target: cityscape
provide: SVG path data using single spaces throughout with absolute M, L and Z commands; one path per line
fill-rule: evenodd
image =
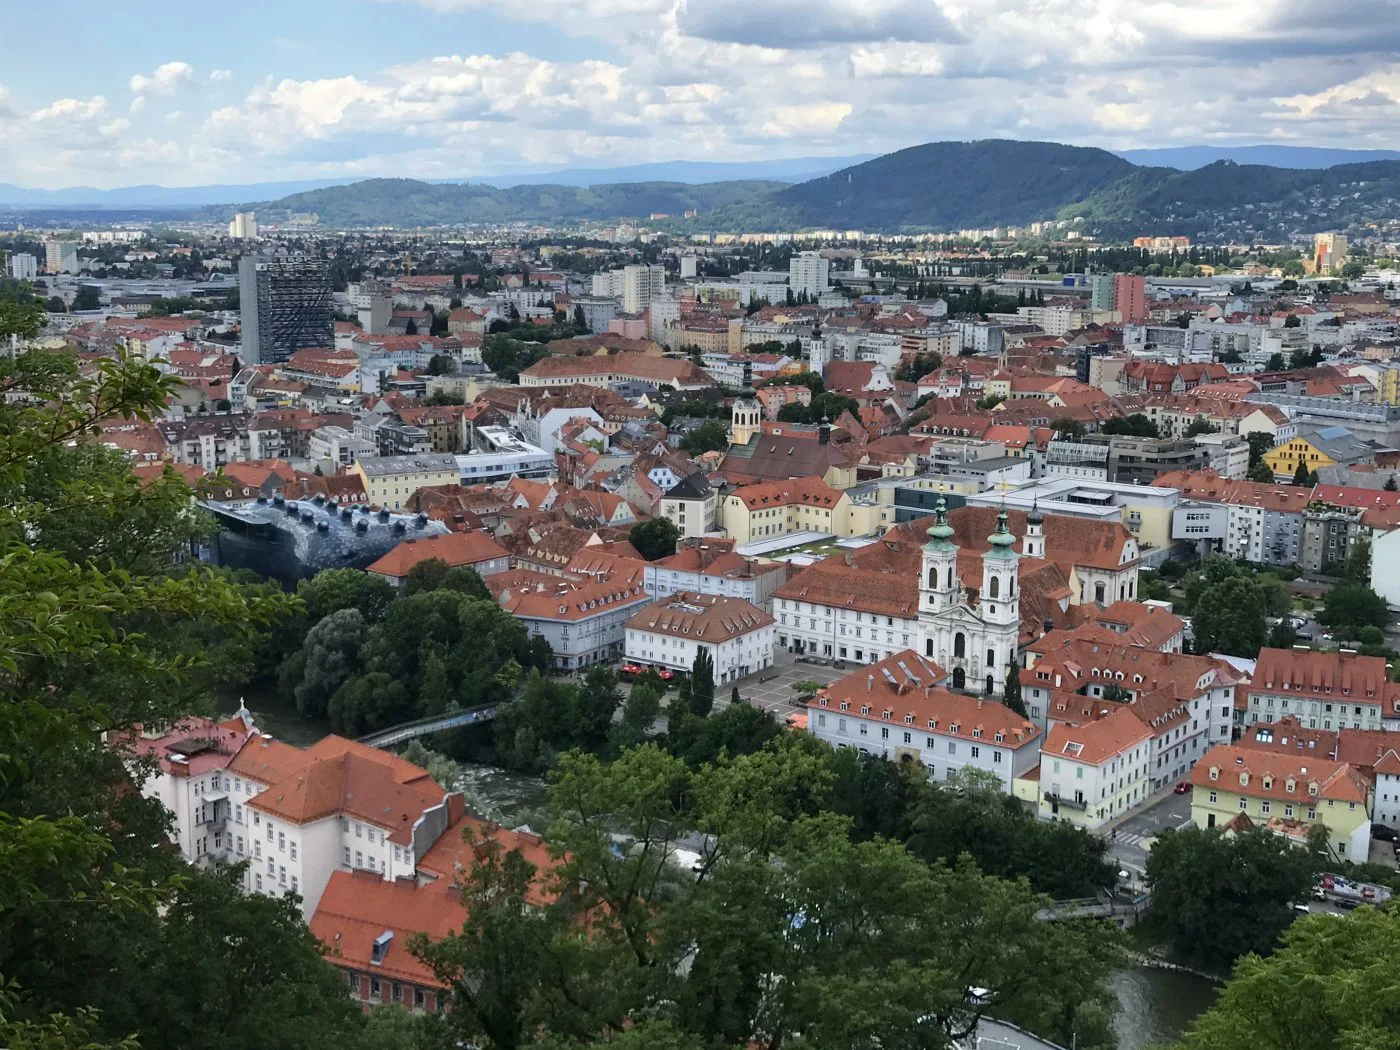
M 1268 0 L 1145 10 L 997 2 L 979 17 L 953 4 L 876 0 L 753 9 L 715 0 L 496 12 L 471 0 L 353 0 L 329 24 L 256 7 L 268 53 L 197 62 L 199 36 L 164 27 L 156 55 L 135 36 L 148 0 L 118 18 L 60 5 L 80 58 L 125 45 L 130 70 L 86 69 L 64 84 L 28 57 L 0 73 L 0 678 L 0 1045 L 33 1050 L 264 1047 L 274 1050 L 804 1050 L 1224 1050 L 1390 1046 L 1400 1035 L 1390 988 L 1400 971 L 1400 320 L 1400 151 L 1394 152 L 1393 4 L 1318 26 Z

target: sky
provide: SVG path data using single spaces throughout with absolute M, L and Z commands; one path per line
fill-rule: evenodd
M 167 0 L 47 0 L 6 11 L 6 43 L 0 46 L 0 180 L 33 187 L 168 185 L 383 176 L 441 178 L 680 160 L 737 161 L 884 152 L 928 141 L 996 137 L 1041 139 L 1116 149 L 1169 145 L 1278 143 L 1389 149 L 1400 143 L 1400 0 L 557 0 L 509 4 L 494 0 L 250 0 L 172 10 Z

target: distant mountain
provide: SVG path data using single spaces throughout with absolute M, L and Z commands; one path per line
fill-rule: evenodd
M 1139 167 L 1128 177 L 1060 210 L 1061 218 L 1083 217 L 1086 230 L 1108 236 L 1171 232 L 1211 240 L 1263 239 L 1282 240 L 1293 234 L 1345 228 L 1354 224 L 1400 219 L 1400 162 L 1392 160 L 1301 170 L 1219 161 L 1192 171 Z
M 372 179 L 348 185 L 297 193 L 272 202 L 254 205 L 261 217 L 273 220 L 284 214 L 316 213 L 323 224 L 334 226 L 427 226 L 452 224 L 615 220 L 621 218 L 644 218 L 657 212 L 680 218 L 688 210 L 710 211 L 761 198 L 785 184 L 751 180 L 694 185 L 658 182 L 582 187 L 555 185 L 518 186 L 504 189 L 482 184 L 436 184 L 406 179 Z
M 188 209 L 255 199 L 270 199 L 317 188 L 352 183 L 355 179 L 327 179 L 249 184 L 216 184 L 186 187 L 170 187 L 144 185 L 105 190 L 88 187 L 75 187 L 56 190 L 32 189 L 0 182 L 0 207 L 32 209 L 79 209 L 84 211 L 154 209 Z
M 1339 165 L 1388 160 L 1400 160 L 1400 151 L 1329 148 L 1265 144 L 1261 145 L 1228 147 L 1206 146 L 1190 146 L 1113 151 L 1119 156 L 1135 164 L 1150 167 L 1164 167 L 1190 171 L 1223 160 L 1243 165 L 1258 165 L 1297 169 L 1322 169 Z
M 683 183 L 695 185 L 738 180 L 766 180 L 788 182 L 803 182 L 872 159 L 872 154 L 829 158 L 809 157 L 778 160 L 730 163 L 686 161 L 661 162 L 614 168 L 570 169 L 530 174 L 474 176 L 469 179 L 445 180 L 428 180 L 435 182 L 477 182 L 501 188 L 525 185 L 551 184 L 566 186 L 590 186 L 620 183 L 657 182 Z
M 836 227 L 869 230 L 943 230 L 1023 223 L 1049 216 L 1067 202 L 1078 201 L 1137 170 L 1131 163 L 1103 150 L 1048 143 L 1001 140 L 935 143 L 905 149 L 771 194 L 771 200 L 750 202 L 702 220 L 750 228 Z

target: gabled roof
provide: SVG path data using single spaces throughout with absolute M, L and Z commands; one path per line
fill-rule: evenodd
M 1313 797 L 1365 805 L 1369 794 L 1369 786 L 1364 776 L 1350 764 L 1309 755 L 1277 752 L 1222 744 L 1212 748 L 1196 763 L 1190 778 L 1193 786 L 1253 797 L 1306 804 Z M 1310 789 L 1314 783 L 1318 788 L 1315 796 Z M 1287 790 L 1291 779 L 1294 790 Z
M 452 532 L 447 534 L 421 538 L 407 538 L 369 566 L 365 571 L 396 579 L 406 578 L 414 567 L 426 561 L 437 559 L 451 567 L 466 566 L 509 557 L 508 553 L 496 543 L 489 534 L 482 532 Z
M 1041 750 L 1042 755 L 1098 766 L 1151 739 L 1153 732 L 1125 706 L 1120 706 L 1105 717 L 1073 726 L 1060 723 L 1052 727 Z

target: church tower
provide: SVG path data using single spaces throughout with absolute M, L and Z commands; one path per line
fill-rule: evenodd
M 922 573 L 920 587 L 920 612 L 924 614 L 941 613 L 958 604 L 961 585 L 957 570 L 958 547 L 951 541 L 955 531 L 947 521 L 946 500 L 940 495 L 936 505 L 935 524 L 927 530 L 929 541 L 922 547 Z
M 987 538 L 991 548 L 983 555 L 983 581 L 979 599 L 980 615 L 985 627 L 984 642 L 985 653 L 976 654 L 985 657 L 982 669 L 986 692 L 1002 692 L 1006 664 L 1016 661 L 1020 627 L 1019 598 L 1019 555 L 1014 548 L 1015 538 L 1009 531 L 1007 513 L 1004 506 L 998 515 L 996 530 Z
M 1026 521 L 1027 529 L 1022 543 L 1023 555 L 1028 558 L 1045 559 L 1045 541 L 1043 533 L 1044 516 L 1039 510 L 1037 501 L 1028 515 Z
M 731 444 L 746 445 L 752 437 L 760 433 L 762 408 L 752 389 L 746 389 L 741 396 L 736 399 L 732 407 L 730 440 Z

